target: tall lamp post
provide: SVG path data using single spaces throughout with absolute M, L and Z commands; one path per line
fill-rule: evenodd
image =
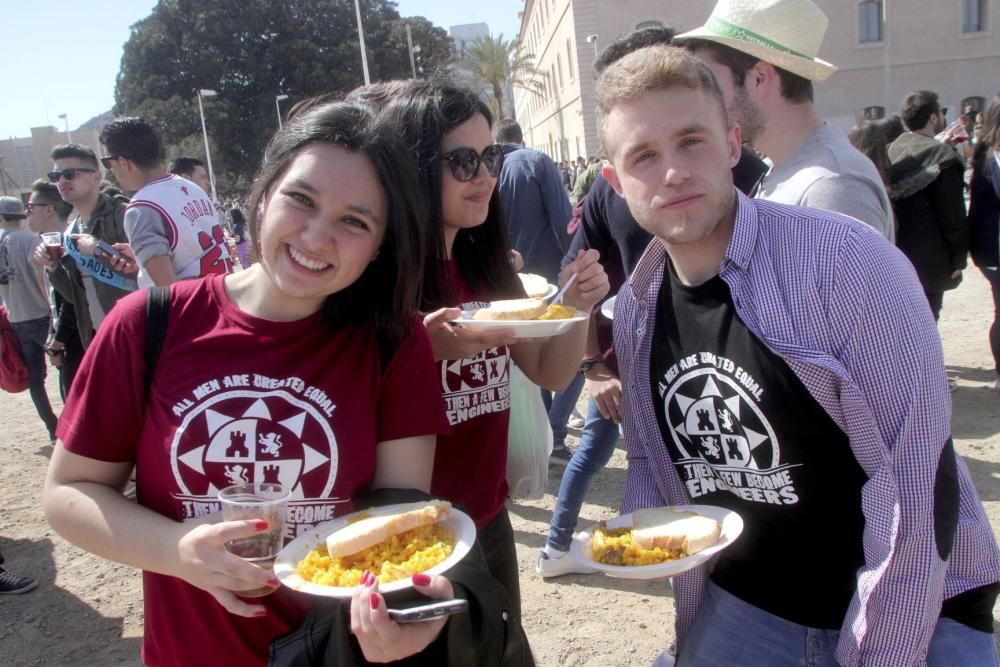
M 595 61 L 598 56 L 598 34 L 591 34 L 586 37 L 586 42 L 593 44 L 594 55 Z
M 412 74 L 412 78 L 417 78 L 417 73 L 415 61 L 415 54 L 419 53 L 421 49 L 419 44 L 415 46 L 412 41 L 411 28 L 410 24 L 408 22 L 405 26 L 407 39 L 408 48 Z
M 217 94 L 215 90 L 207 89 L 198 89 L 199 112 L 203 131 L 203 136 L 206 155 L 206 159 L 212 188 L 212 194 L 213 202 L 218 203 L 216 187 L 209 146 L 203 108 L 202 98 L 216 96 Z
M 279 129 L 283 129 L 282 117 L 280 107 L 280 102 L 288 99 L 289 96 L 285 94 L 280 94 L 275 96 L 275 100 L 276 106 L 278 123 Z
M 72 139 L 68 123 L 68 118 L 66 113 L 58 114 L 58 118 L 64 120 L 66 136 L 67 136 L 67 143 L 72 143 Z
M 363 72 L 365 85 L 370 85 L 370 79 L 367 61 L 366 50 L 360 10 L 359 0 L 355 0 L 355 5 L 359 38 L 361 53 Z

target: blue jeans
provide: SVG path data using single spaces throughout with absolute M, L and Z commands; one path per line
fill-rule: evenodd
M 553 448 L 564 447 L 567 434 L 567 423 L 576 405 L 584 385 L 584 377 L 582 373 L 578 373 L 562 392 L 553 394 L 547 390 L 542 390 L 543 401 L 548 412 L 550 424 L 553 434 Z
M 743 667 L 782 667 L 786 666 L 833 667 L 838 664 L 834 655 L 839 637 L 839 630 L 813 629 L 781 619 L 739 599 L 709 581 L 704 598 L 690 629 L 682 652 L 677 659 L 677 667 L 693 666 L 705 667 L 739 665 Z M 938 622 L 932 637 L 927 660 L 929 667 L 942 667 L 954 665 L 975 665 L 979 667 L 997 667 L 1000 663 L 992 635 L 966 626 L 950 619 L 942 618 Z
M 614 421 L 603 418 L 593 398 L 590 398 L 587 408 L 586 421 L 579 444 L 566 467 L 561 481 L 555 508 L 551 521 L 548 542 L 549 546 L 564 552 L 569 549 L 579 513 L 591 480 L 595 474 L 605 466 L 610 459 L 619 436 L 619 427 Z
M 55 438 L 57 418 L 53 411 L 45 388 L 46 362 L 44 349 L 49 331 L 49 317 L 10 323 L 18 342 L 24 363 L 28 371 L 29 393 L 38 414 L 46 426 L 50 439 Z

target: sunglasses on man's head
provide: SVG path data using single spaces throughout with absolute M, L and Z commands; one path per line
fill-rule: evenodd
M 49 172 L 47 175 L 50 182 L 57 183 L 62 178 L 69 180 L 74 180 L 77 174 L 81 172 L 93 173 L 97 170 L 90 168 L 67 168 L 62 170 Z
M 472 180 L 478 172 L 480 164 L 484 164 L 491 177 L 496 177 L 503 162 L 503 150 L 500 144 L 490 144 L 480 153 L 471 148 L 460 148 L 443 155 L 441 159 L 448 162 L 453 176 L 457 181 L 464 182 Z

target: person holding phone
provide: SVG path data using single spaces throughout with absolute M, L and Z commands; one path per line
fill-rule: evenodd
M 81 345 L 86 350 L 106 315 L 117 301 L 135 289 L 134 268 L 122 262 L 108 268 L 93 257 L 97 241 L 102 240 L 120 249 L 128 241 L 123 221 L 129 198 L 100 190 L 101 177 L 98 160 L 93 150 L 83 145 L 67 144 L 58 146 L 52 151 L 53 169 L 47 175 L 49 181 L 55 185 L 62 200 L 73 207 L 73 213 L 66 227 L 63 254 L 58 260 L 49 255 L 44 244 L 38 245 L 33 257 L 34 262 L 45 268 L 51 285 L 73 309 Z
M 360 105 L 328 101 L 299 112 L 270 141 L 250 195 L 250 233 L 259 262 L 243 272 L 171 284 L 162 348 L 149 383 L 145 383 L 146 296 L 140 293 L 127 297 L 110 313 L 86 355 L 66 405 L 43 496 L 46 515 L 56 531 L 85 550 L 144 570 L 145 635 L 142 656 L 145 665 L 214 664 L 265 665 L 271 641 L 301 625 L 313 600 L 284 587 L 264 598 L 242 598 L 241 592 L 276 583 L 274 575 L 226 551 L 224 543 L 268 529 L 252 521 L 220 521 L 216 490 L 239 481 L 277 481 L 293 490 L 286 541 L 318 523 L 353 510 L 360 495 L 402 489 L 426 492 L 431 486 L 436 436 L 447 431 L 431 343 L 417 315 L 427 244 L 427 226 L 417 202 L 412 162 L 396 136 Z M 337 663 L 397 659 L 423 651 L 453 625 L 443 619 L 404 627 L 391 621 L 377 585 L 357 588 L 350 613 L 359 623 L 353 637 L 336 636 L 345 653 Z M 430 598 L 451 599 L 457 590 L 444 576 L 413 576 L 414 589 Z M 138 483 L 137 503 L 129 502 L 121 493 L 134 464 Z M 113 406 L 98 397 L 115 395 Z M 500 624 L 499 612 L 487 621 Z

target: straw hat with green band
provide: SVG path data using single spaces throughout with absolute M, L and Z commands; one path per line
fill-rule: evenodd
M 711 41 L 728 46 L 810 80 L 818 81 L 826 79 L 836 71 L 837 67 L 816 57 L 828 25 L 827 16 L 810 0 L 719 0 L 705 25 L 675 37 L 674 44 L 693 39 Z

